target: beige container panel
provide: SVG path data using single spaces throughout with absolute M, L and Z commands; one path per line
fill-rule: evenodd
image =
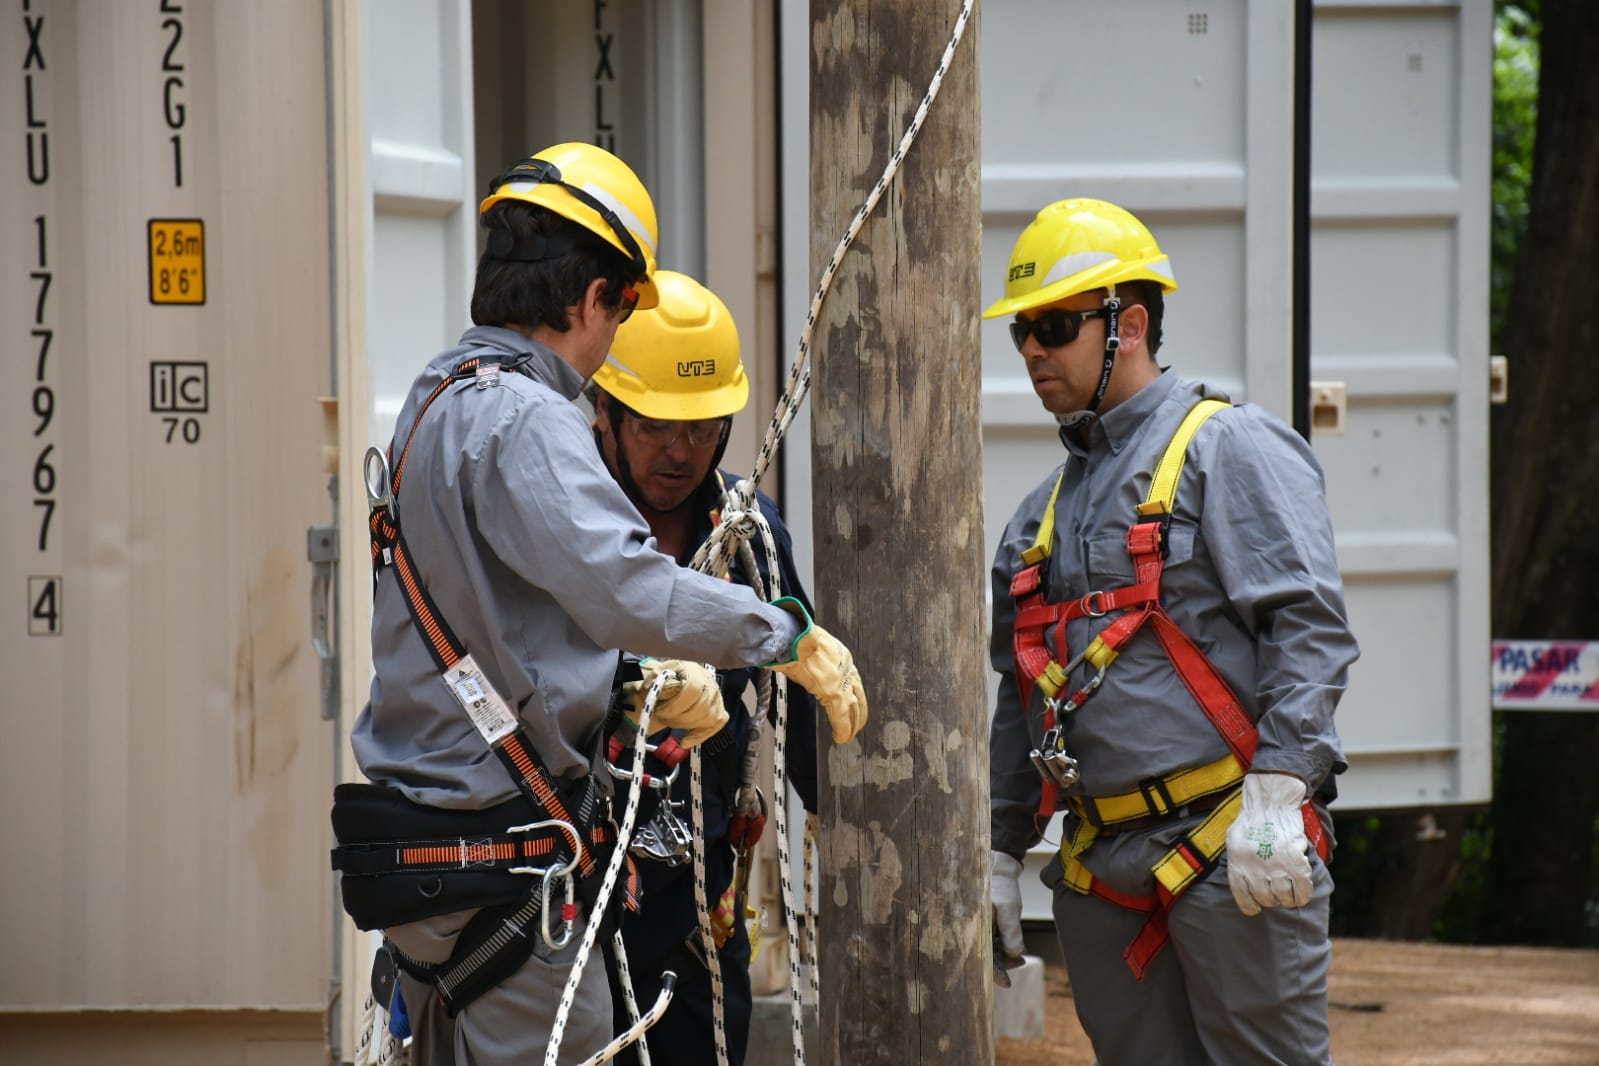
M 331 390 L 323 2 L 25 1 L 0 23 L 0 53 L 10 57 L 0 105 L 0 139 L 11 147 L 0 183 L 0 245 L 7 261 L 0 308 L 11 377 L 0 478 L 10 517 L 0 534 L 5 740 L 0 746 L 0 846 L 8 856 L 0 939 L 17 965 L 0 971 L 0 1009 L 244 1007 L 319 1010 L 325 1005 L 332 932 L 327 818 L 333 744 L 319 713 L 317 665 L 309 643 L 306 528 L 330 517 L 318 398 Z

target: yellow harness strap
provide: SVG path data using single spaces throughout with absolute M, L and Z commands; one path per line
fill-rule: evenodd
M 1236 785 L 1243 777 L 1244 771 L 1236 756 L 1230 752 L 1222 758 L 1204 766 L 1182 770 L 1162 780 L 1160 788 L 1136 791 L 1108 797 L 1070 797 L 1071 802 L 1083 820 L 1109 826 L 1147 816 L 1164 816 L 1196 800 Z
M 1136 508 L 1140 515 L 1147 516 L 1172 513 L 1178 485 L 1186 459 L 1186 450 L 1192 438 L 1203 423 L 1214 414 L 1230 406 L 1226 401 L 1207 399 L 1197 403 L 1188 411 L 1158 463 L 1144 502 Z
M 1065 472 L 1063 468 L 1055 483 L 1040 522 L 1033 544 L 1023 551 L 1021 558 L 1024 564 L 1031 565 L 1049 557 L 1052 549 L 1055 508 L 1058 496 Z
M 1062 841 L 1060 853 L 1066 885 L 1085 895 L 1091 891 L 1094 878 L 1078 858 L 1099 836 L 1099 825 L 1112 825 L 1151 815 L 1165 815 L 1198 799 L 1238 785 L 1245 771 L 1232 753 L 1209 765 L 1179 771 L 1161 781 L 1160 788 L 1101 798 L 1072 796 L 1069 800 L 1079 816 L 1074 832 Z M 1205 398 L 1189 409 L 1159 460 L 1145 498 L 1136 510 L 1143 518 L 1172 513 L 1190 441 L 1208 418 L 1231 405 L 1224 401 Z M 1240 795 L 1233 795 L 1212 811 L 1189 837 L 1209 864 L 1224 850 L 1226 832 L 1239 811 Z M 1155 877 L 1175 896 L 1201 872 L 1177 848 L 1173 848 L 1155 865 Z M 1030 565 L 1049 557 L 1052 547 L 1055 506 L 1064 476 L 1064 470 L 1056 482 L 1032 546 L 1022 553 L 1023 562 Z M 1102 671 L 1118 654 L 1097 637 L 1085 652 L 1084 659 Z M 1039 687 L 1056 681 L 1047 667 Z M 1065 685 L 1062 676 L 1054 687 Z
M 1173 897 L 1177 896 L 1214 864 L 1225 848 L 1227 832 L 1241 810 L 1241 787 L 1208 815 L 1206 819 L 1189 834 L 1187 840 L 1205 861 L 1198 867 L 1177 848 L 1168 851 L 1156 865 L 1153 872 L 1157 880 Z

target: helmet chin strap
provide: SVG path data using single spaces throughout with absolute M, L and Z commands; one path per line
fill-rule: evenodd
M 633 501 L 636 507 L 643 505 L 643 493 L 632 473 L 625 451 L 624 436 L 622 429 L 622 404 L 611 396 L 608 403 L 609 418 L 615 450 L 616 462 L 612 472 L 628 497 Z M 601 456 L 604 460 L 604 451 L 601 447 Z
M 1109 385 L 1120 344 L 1119 333 L 1119 314 L 1120 302 L 1112 284 L 1102 304 L 1106 310 L 1107 330 L 1102 371 L 1095 394 L 1086 409 L 1057 416 L 1057 420 L 1063 429 L 1084 430 L 1098 417 L 1097 413 Z

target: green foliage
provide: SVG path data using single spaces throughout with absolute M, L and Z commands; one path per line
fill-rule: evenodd
M 1516 254 L 1526 222 L 1530 194 L 1536 126 L 1539 62 L 1537 4 L 1500 3 L 1496 4 L 1494 72 L 1490 318 L 1490 351 L 1499 352 L 1501 330 L 1514 276 Z

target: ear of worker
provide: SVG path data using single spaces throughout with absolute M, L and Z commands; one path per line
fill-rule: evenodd
M 844 744 L 852 740 L 866 723 L 868 715 L 867 701 L 862 681 L 849 650 L 841 642 L 815 623 L 801 602 L 791 597 L 781 597 L 772 603 L 801 619 L 805 627 L 792 643 L 788 660 L 763 664 L 805 688 L 823 708 L 832 726 L 835 743 Z

